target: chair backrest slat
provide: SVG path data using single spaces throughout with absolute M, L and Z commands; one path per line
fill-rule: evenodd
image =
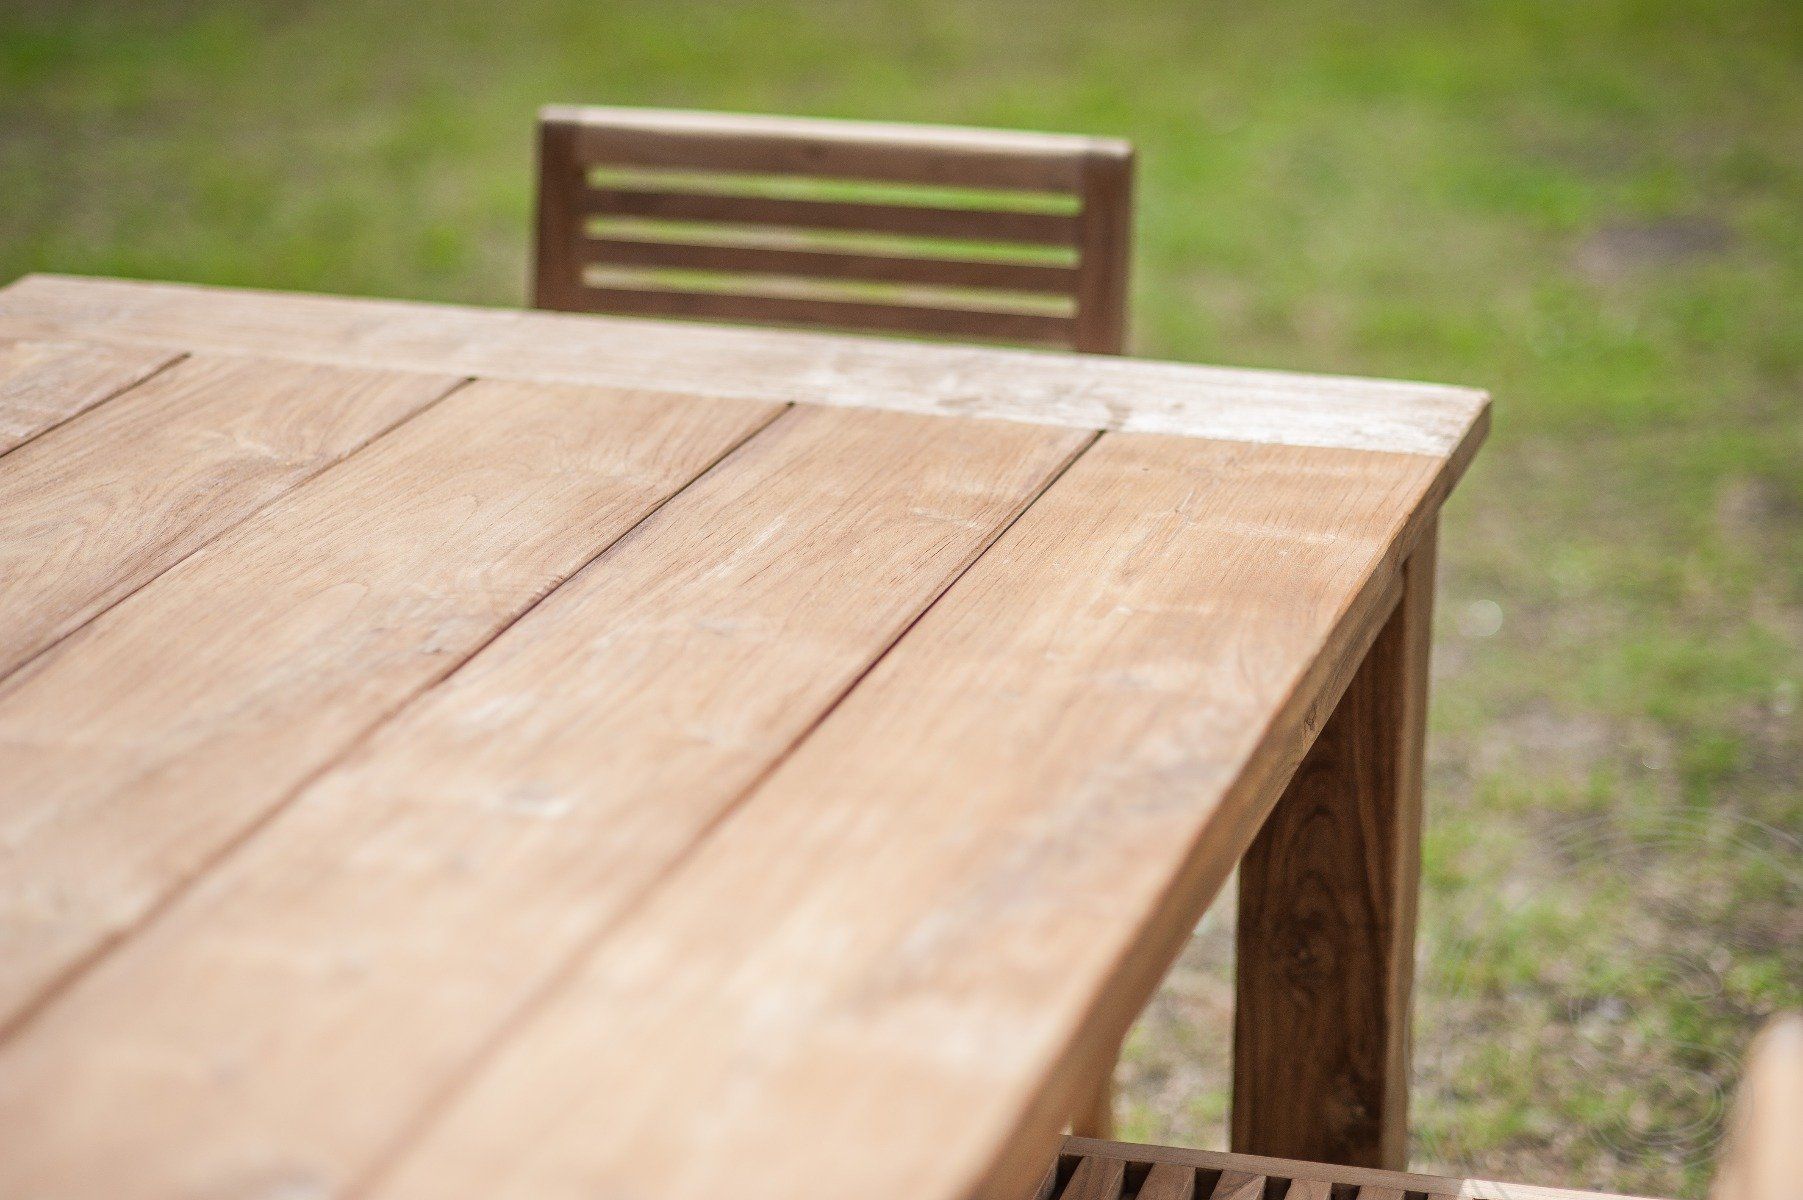
M 1124 349 L 1132 154 L 1125 142 L 1087 137 L 801 119 L 559 106 L 541 111 L 535 304 L 551 309 L 688 317 L 971 338 L 1118 353 Z

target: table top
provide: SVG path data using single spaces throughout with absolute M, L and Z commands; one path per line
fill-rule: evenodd
M 0 290 L 0 1149 L 0 1194 L 51 1197 L 910 1197 L 1017 1194 L 1043 1167 L 1091 1059 L 1127 1026 L 1255 831 L 1397 597 L 1400 566 L 1483 437 L 1487 400 L 1466 389 L 795 333 L 34 275 Z

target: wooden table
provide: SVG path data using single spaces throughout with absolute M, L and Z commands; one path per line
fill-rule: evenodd
M 1435 514 L 1484 432 L 1485 397 L 1460 389 L 753 330 L 33 276 L 0 292 L 0 1194 L 8 1197 L 723 1198 L 1020 1196 L 1043 1170 L 1056 1135 L 1243 854 L 1235 1143 L 1244 1149 L 1393 1161 L 1400 1148 Z

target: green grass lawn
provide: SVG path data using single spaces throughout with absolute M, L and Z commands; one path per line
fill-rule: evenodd
M 1221 363 L 1444 380 L 1490 387 L 1497 398 L 1493 439 L 1447 514 L 1438 630 L 1415 1097 L 1416 1165 L 1682 1196 L 1701 1196 L 1725 1084 L 1758 1017 L 1803 995 L 1803 8 L 1792 1 L 1302 0 L 1268 6 L 1137 0 L 1085 7 L 1059 0 L 803 0 L 213 3 L 185 0 L 107 6 L 16 0 L 0 9 L 0 281 L 36 269 L 507 304 L 523 298 L 532 111 L 546 100 L 639 103 L 1104 132 L 1132 137 L 1143 151 L 1135 320 L 1139 353 Z M 1212 916 L 1130 1045 L 1123 1113 L 1130 1135 L 1220 1144 L 1231 947 Z

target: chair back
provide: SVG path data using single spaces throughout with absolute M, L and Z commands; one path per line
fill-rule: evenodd
M 634 109 L 554 106 L 540 112 L 534 304 L 548 309 L 888 332 L 1121 353 L 1125 345 L 1133 149 L 1120 140 L 1050 134 Z

